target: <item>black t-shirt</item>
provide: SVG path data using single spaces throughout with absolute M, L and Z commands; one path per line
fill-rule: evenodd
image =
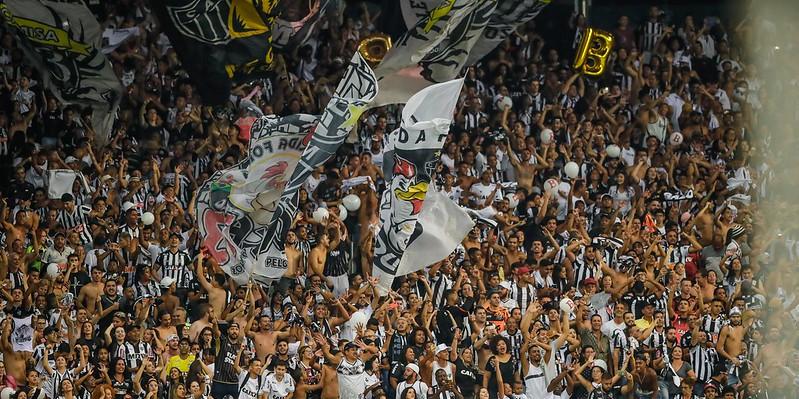
M 455 361 L 456 372 L 454 379 L 462 394 L 467 397 L 471 397 L 474 392 L 475 387 L 479 380 L 478 377 L 478 370 L 465 364 L 460 358 Z

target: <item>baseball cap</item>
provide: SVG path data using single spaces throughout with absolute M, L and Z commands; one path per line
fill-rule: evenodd
M 741 315 L 741 311 L 738 307 L 734 307 L 730 309 L 729 314 L 731 316 L 737 315 Z
M 347 342 L 349 343 L 345 344 L 344 349 L 345 350 L 353 349 L 357 349 L 358 347 L 358 345 L 353 342 Z
M 419 366 L 414 363 L 410 363 L 404 368 L 413 370 L 415 373 L 419 374 L 420 372 Z
M 436 346 L 435 353 L 437 355 L 442 352 L 450 350 L 449 346 L 446 346 L 448 345 L 442 343 Z
M 180 338 L 177 335 L 173 334 L 172 334 L 168 336 L 167 341 L 168 342 L 173 340 L 177 340 Z
M 44 329 L 43 334 L 46 336 L 50 334 L 58 332 L 58 328 L 54 326 L 49 326 Z
M 593 367 L 598 367 L 602 369 L 604 371 L 608 371 L 607 365 L 605 361 L 600 359 L 595 359 L 593 362 Z
M 123 202 L 122 208 L 123 212 L 127 212 L 127 211 L 136 206 L 131 202 L 125 202 L 124 204 Z
M 68 164 L 73 162 L 77 162 L 79 161 L 76 157 L 72 156 L 67 156 L 64 162 Z
M 709 389 L 714 389 L 714 390 L 718 391 L 718 387 L 714 384 L 712 383 L 708 383 L 704 385 L 703 391 L 707 391 Z
M 582 285 L 584 286 L 593 284 L 594 285 L 598 284 L 597 283 L 596 280 L 592 277 L 587 277 L 582 281 Z
M 499 283 L 499 286 L 505 289 L 511 290 L 511 282 L 506 280 Z
M 517 269 L 516 272 L 518 275 L 522 275 L 526 274 L 530 272 L 530 268 L 526 266 L 522 266 Z
M 169 288 L 171 285 L 175 283 L 175 279 L 174 279 L 170 277 L 165 277 L 160 281 L 160 285 L 165 288 Z

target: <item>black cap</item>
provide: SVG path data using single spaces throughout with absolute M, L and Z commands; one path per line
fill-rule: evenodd
M 345 350 L 353 349 L 357 349 L 358 347 L 358 345 L 353 342 L 349 342 L 345 344 L 344 349 Z

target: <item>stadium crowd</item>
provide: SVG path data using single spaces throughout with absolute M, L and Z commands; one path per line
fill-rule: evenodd
M 713 18 L 670 20 L 655 6 L 645 15 L 620 16 L 613 32 L 617 42 L 603 78 L 588 78 L 570 69 L 571 53 L 547 44 L 533 22 L 521 28 L 480 63 L 470 68 L 437 173 L 435 186 L 478 215 L 476 226 L 450 258 L 397 280 L 389 296 L 379 297 L 370 273 L 379 194 L 367 185 L 342 189 L 342 180 L 367 175 L 383 189 L 383 140 L 399 123 L 399 105 L 368 112 L 336 157 L 306 182 L 286 250 L 291 265 L 280 285 L 267 289 L 256 284 L 236 287 L 203 248 L 192 205 L 197 187 L 215 171 L 234 165 L 247 153 L 246 111 L 206 107 L 196 93 L 201 80 L 190 80 L 143 1 L 108 1 L 94 10 L 108 29 L 138 28 L 140 32 L 107 55 L 127 90 L 108 141 L 91 126 L 91 111 L 64 105 L 44 91 L 9 31 L 0 39 L 0 157 L 3 169 L 0 256 L 2 319 L 0 389 L 12 398 L 172 399 L 407 398 L 711 399 L 794 398 L 799 394 L 795 278 L 786 271 L 791 258 L 782 241 L 763 232 L 757 203 L 768 194 L 769 174 L 755 160 L 766 145 L 754 137 L 763 95 L 762 78 L 741 51 L 740 27 Z M 287 73 L 234 88 L 234 95 L 247 96 L 266 114 L 318 113 L 324 107 L 359 39 L 379 30 L 380 9 L 373 4 L 353 1 L 326 16 L 305 47 L 280 57 Z M 87 179 L 59 198 L 48 198 L 48 169 L 79 169 Z M 361 209 L 341 221 L 334 211 L 322 225 L 310 216 L 318 206 L 334 207 L 351 191 L 361 198 Z M 576 14 L 568 22 L 577 44 L 588 23 Z

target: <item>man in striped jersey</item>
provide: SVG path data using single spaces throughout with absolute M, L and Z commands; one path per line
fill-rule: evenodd
M 186 251 L 180 250 L 181 238 L 179 234 L 175 233 L 171 233 L 169 239 L 169 248 L 157 257 L 154 269 L 160 273 L 162 278 L 168 277 L 174 280 L 177 289 L 175 294 L 184 302 L 186 298 L 187 290 L 190 288 L 193 277 L 192 271 L 189 267 L 192 263 L 192 259 Z
M 91 230 L 88 228 L 89 216 L 91 209 L 88 205 L 76 206 L 74 196 L 69 193 L 62 194 L 61 201 L 64 207 L 59 211 L 58 220 L 60 226 L 67 230 L 78 232 L 81 245 L 89 245 L 92 241 Z

